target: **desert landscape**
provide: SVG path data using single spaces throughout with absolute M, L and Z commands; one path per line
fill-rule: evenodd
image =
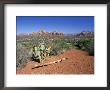
M 23 34 L 17 35 L 17 50 L 16 69 L 16 74 L 94 74 L 94 32 L 84 31 L 81 32 L 76 34 L 65 34 L 62 32 L 48 32 L 45 30 L 40 30 L 38 31 L 26 34 Z M 44 60 L 41 61 L 43 62 L 39 62 L 39 60 L 35 59 L 32 58 L 32 55 L 31 50 L 34 44 L 37 48 L 38 46 L 40 42 L 44 42 L 45 47 L 47 47 L 51 46 L 51 48 L 48 56 L 46 56 Z

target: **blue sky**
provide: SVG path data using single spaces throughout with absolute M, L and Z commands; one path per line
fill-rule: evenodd
M 94 31 L 94 16 L 16 16 L 16 24 L 17 34 L 24 33 L 30 33 L 38 31 L 42 29 L 47 31 L 50 32 L 55 31 L 67 33 L 77 33 L 83 31 Z

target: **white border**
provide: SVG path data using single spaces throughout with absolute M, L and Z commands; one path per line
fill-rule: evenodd
M 5 45 L 6 51 L 5 58 L 6 56 L 5 63 L 5 87 L 62 87 L 60 86 L 67 87 L 106 87 L 107 85 L 107 6 L 106 4 L 100 5 L 76 5 L 68 4 L 70 5 L 39 5 L 19 5 L 11 4 L 5 6 Z M 95 16 L 95 74 L 93 75 L 16 75 L 16 16 Z

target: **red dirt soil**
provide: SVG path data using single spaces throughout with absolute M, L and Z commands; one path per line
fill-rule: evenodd
M 62 54 L 60 54 L 56 56 L 51 56 L 47 57 L 45 61 L 42 63 L 45 63 L 55 61 L 61 59 L 62 59 L 62 61 L 57 63 L 51 64 L 50 65 L 37 68 L 34 68 L 36 64 L 37 65 L 40 63 L 33 61 L 29 61 L 23 69 L 19 70 L 18 69 L 16 73 L 19 74 L 94 74 L 94 56 L 89 56 L 87 52 L 75 49 L 71 49 L 66 51 Z M 35 69 L 32 69 L 33 68 Z

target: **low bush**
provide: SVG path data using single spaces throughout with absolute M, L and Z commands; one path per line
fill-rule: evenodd
M 51 50 L 49 54 L 50 56 L 53 55 L 54 55 L 54 56 L 58 54 L 56 50 L 57 49 L 52 49 L 54 50 Z
M 17 44 L 16 47 L 16 52 L 17 50 L 16 55 L 16 65 L 17 69 L 19 69 L 23 68 L 29 59 L 27 58 L 29 58 L 29 54 L 26 48 L 22 46 L 24 45 L 21 44 Z
M 88 45 L 87 49 L 86 50 L 90 53 L 88 54 L 94 56 L 94 41 L 92 39 Z
M 56 53 L 57 51 L 57 54 L 62 52 L 63 51 L 67 49 L 72 48 L 72 47 L 71 43 L 67 43 L 64 39 L 60 39 L 59 38 L 55 39 L 52 43 L 53 44 L 52 47 L 52 53 L 55 52 Z
M 90 39 L 84 38 L 83 39 L 79 39 L 74 41 L 73 45 L 77 48 L 88 52 L 90 56 L 91 55 L 94 55 L 94 39 Z

